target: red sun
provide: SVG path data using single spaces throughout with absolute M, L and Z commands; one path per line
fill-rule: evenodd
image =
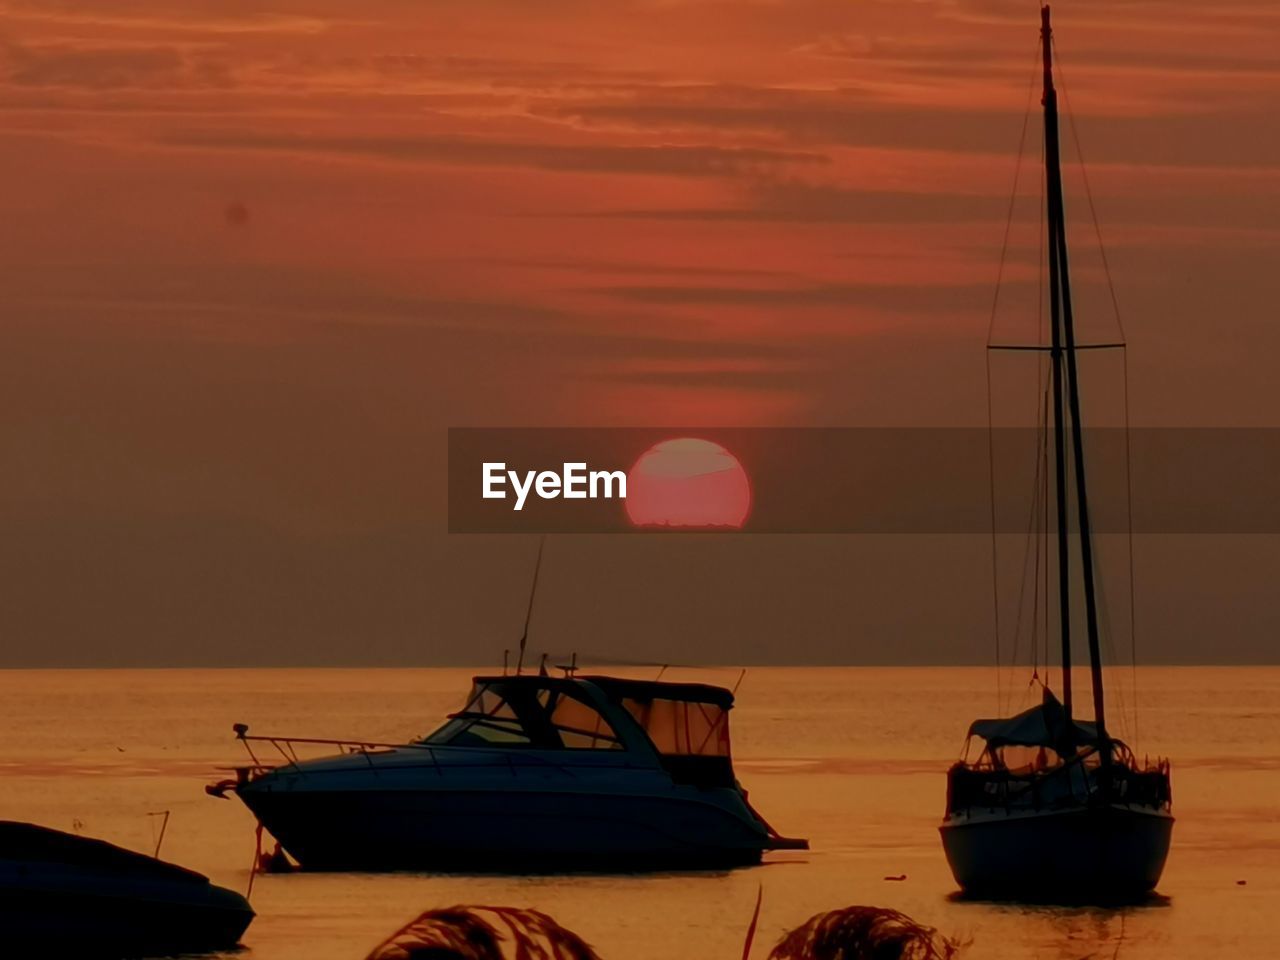
M 655 444 L 639 458 L 628 474 L 625 507 L 631 522 L 637 526 L 742 528 L 750 509 L 751 493 L 747 474 L 736 457 L 718 443 L 696 438 L 677 438 Z

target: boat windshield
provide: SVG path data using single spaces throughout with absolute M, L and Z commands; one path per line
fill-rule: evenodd
M 474 685 L 464 709 L 452 715 L 446 724 L 421 742 L 427 744 L 479 747 L 612 750 L 623 749 L 615 730 L 595 707 L 573 695 L 571 691 L 521 683 L 505 684 L 499 681 Z
M 976 768 L 1006 771 L 1015 775 L 1025 775 L 1056 768 L 1064 765 L 1065 759 L 1056 749 L 1044 746 L 1036 747 L 1021 745 L 1008 745 L 997 747 L 987 747 L 972 765 Z M 1092 747 L 1080 747 L 1080 753 L 1097 753 Z

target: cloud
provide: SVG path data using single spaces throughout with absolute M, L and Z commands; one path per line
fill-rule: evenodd
M 415 81 L 423 78 L 453 83 L 482 84 L 487 87 L 517 90 L 592 89 L 600 91 L 629 89 L 641 82 L 660 83 L 665 77 L 655 70 L 626 69 L 583 62 L 551 59 L 410 53 L 375 53 L 368 55 L 342 57 L 328 64 L 299 64 L 300 68 L 329 69 L 367 73 L 385 80 Z
M 564 329 L 574 323 L 571 313 L 537 302 L 515 302 L 494 297 L 466 297 L 433 292 L 421 293 L 389 289 L 348 273 L 217 263 L 211 264 L 156 264 L 152 273 L 127 273 L 84 263 L 68 269 L 22 270 L 15 268 L 0 270 L 0 277 L 11 299 L 29 312 L 36 308 L 115 310 L 136 318 L 181 315 L 205 318 L 228 334 L 241 330 L 252 339 L 268 321 L 390 328 L 464 328 L 475 331 L 499 331 L 522 328 Z
M 829 162 L 821 153 L 749 148 L 666 144 L 646 146 L 546 143 L 449 136 L 387 137 L 278 135 L 262 133 L 206 133 L 193 131 L 166 135 L 159 142 L 169 146 L 214 150 L 290 153 L 307 156 L 361 157 L 394 162 L 484 167 L 524 167 L 549 171 L 703 177 L 756 175 L 792 164 L 815 165 Z
M 1171 7 L 1154 5 L 1148 0 L 1086 0 L 1070 5 L 1070 24 L 1073 29 L 1087 28 L 1132 34 L 1136 29 L 1156 34 L 1165 33 L 1206 36 L 1216 34 L 1227 36 L 1255 33 L 1260 20 L 1276 20 L 1277 14 L 1273 4 L 1266 0 L 1241 0 L 1211 4 L 1184 3 Z M 1027 4 L 1021 0 L 962 0 L 958 2 L 926 0 L 936 7 L 938 18 L 964 23 L 996 26 L 1036 24 L 1037 20 Z M 1055 27 L 1063 22 L 1055 14 Z
M 126 44 L 116 45 L 72 41 L 34 45 L 11 43 L 0 46 L 0 69 L 7 84 L 27 88 L 68 88 L 111 91 L 125 89 L 221 88 L 232 85 L 231 68 L 227 61 L 209 52 L 171 45 Z
M 790 272 L 757 267 L 736 267 L 666 263 L 653 261 L 633 262 L 585 258 L 551 258 L 530 257 L 526 258 L 486 258 L 483 262 L 496 266 L 585 275 L 602 275 L 685 276 L 735 278 L 757 278 L 790 276 Z
M 220 340 L 305 340 L 333 330 L 360 330 L 372 338 L 380 330 L 391 336 L 431 330 L 461 331 L 492 346 L 518 334 L 553 346 L 557 358 L 582 360 L 601 358 L 620 361 L 643 357 L 675 362 L 715 356 L 725 360 L 764 363 L 780 357 L 804 355 L 806 347 L 744 337 L 732 341 L 698 335 L 688 324 L 647 313 L 639 318 L 616 308 L 603 318 L 599 311 L 559 305 L 531 295 L 504 297 L 498 294 L 461 296 L 438 290 L 394 289 L 356 273 L 248 264 L 192 264 L 156 262 L 148 273 L 123 273 L 106 264 L 66 263 L 39 269 L 11 265 L 0 269 L 0 284 L 22 316 L 57 320 L 90 311 L 96 316 L 141 326 L 177 339 L 215 330 Z M 200 318 L 201 326 L 185 327 L 169 322 L 173 317 Z M 704 276 L 730 277 L 730 271 L 711 269 Z
M 840 147 L 909 149 L 934 153 L 1002 154 L 1013 150 L 1024 118 L 1024 107 L 970 106 L 908 102 L 878 102 L 856 88 L 831 91 L 790 91 L 709 87 L 672 96 L 660 90 L 619 101 L 543 103 L 534 112 L 590 129 L 642 132 L 651 135 L 765 134 L 814 149 Z M 1237 90 L 1226 102 L 1216 102 L 1212 109 L 1164 96 L 1157 109 L 1118 108 L 1113 101 L 1104 112 L 1079 112 L 1075 117 L 1090 160 L 1096 162 L 1133 162 L 1164 166 L 1221 166 L 1262 167 L 1280 165 L 1280 139 L 1264 121 L 1270 109 L 1242 98 Z M 1093 107 L 1102 99 L 1074 89 L 1068 108 Z
M 741 202 L 724 206 L 621 208 L 573 214 L 581 218 L 715 223 L 916 225 L 923 224 L 993 224 L 1005 222 L 1009 194 L 930 190 L 928 181 L 921 181 L 919 191 L 883 190 L 839 184 L 778 180 L 741 183 Z M 1127 224 L 1160 231 L 1176 227 L 1228 230 L 1244 235 L 1275 226 L 1273 203 L 1260 201 L 1280 194 L 1280 178 L 1267 168 L 1242 169 L 1113 167 L 1093 171 L 1091 177 L 1101 177 L 1109 188 L 1104 192 L 1094 183 L 1094 202 L 1101 222 L 1113 230 Z M 1039 210 L 1039 197 L 1026 193 L 1026 183 L 1033 182 L 1037 172 L 1030 160 L 1024 159 L 1023 186 L 1014 214 L 1016 223 L 1034 224 Z M 1069 200 L 1076 222 L 1088 224 L 1088 209 L 1074 206 L 1084 202 L 1077 172 L 1068 171 Z
M 991 284 L 987 277 L 967 283 L 900 283 L 876 284 L 818 283 L 783 287 L 756 287 L 697 285 L 645 285 L 596 287 L 593 291 L 615 299 L 638 304 L 682 306 L 729 306 L 752 307 L 819 308 L 864 306 L 890 310 L 905 315 L 934 312 L 950 312 L 967 308 L 990 297 Z M 1005 286 L 1014 287 L 1018 281 L 1009 281 Z
M 746 367 L 727 365 L 709 359 L 690 365 L 674 365 L 634 364 L 607 370 L 596 378 L 614 383 L 619 381 L 662 388 L 717 388 L 744 391 L 802 391 L 812 384 L 813 368 L 804 364 L 786 365 L 774 363 Z
M 0 17 L 11 22 L 39 23 L 64 27 L 90 27 L 110 30 L 229 34 L 318 34 L 329 28 L 335 21 L 309 16 L 268 12 L 237 16 L 225 14 L 226 3 L 184 3 L 182 16 L 173 16 L 173 5 L 157 4 L 153 10 L 147 4 L 135 5 L 135 13 L 121 13 L 106 9 L 107 5 L 95 2 L 85 3 L 18 0 L 0 5 Z
M 688 135 L 769 135 L 791 143 L 828 147 L 890 147 L 942 152 L 987 153 L 1008 151 L 1022 123 L 1023 110 L 973 106 L 962 108 L 905 103 L 884 103 L 859 88 L 809 91 L 707 87 L 683 91 L 674 96 L 666 90 L 637 91 L 625 100 L 548 102 L 533 106 L 533 113 L 588 129 Z
M 752 183 L 746 186 L 747 202 L 736 206 L 607 210 L 583 215 L 608 219 L 638 219 L 717 222 L 838 223 L 882 224 L 993 221 L 1003 218 L 1007 199 L 979 193 L 878 190 L 830 184 L 777 181 Z

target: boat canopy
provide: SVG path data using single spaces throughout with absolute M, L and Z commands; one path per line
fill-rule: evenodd
M 699 757 L 728 757 L 730 753 L 728 713 L 733 703 L 733 694 L 726 689 L 702 684 L 631 680 L 607 677 L 586 677 L 613 701 L 619 703 L 645 731 L 659 753 L 666 757 L 690 756 Z
M 476 676 L 465 707 L 421 743 L 515 748 L 625 750 L 625 738 L 617 730 L 629 717 L 649 740 L 664 765 L 676 780 L 710 786 L 733 785 L 728 717 L 734 695 L 724 688 L 701 684 L 638 680 L 603 676 L 556 677 L 524 676 Z
M 1065 709 L 1059 700 L 1046 687 L 1040 704 L 1009 718 L 975 720 L 969 730 L 969 736 L 982 738 L 993 749 L 1009 746 L 1056 748 L 1068 744 L 1072 746 L 1093 746 L 1098 744 L 1097 730 L 1093 723 L 1077 720 L 1069 725 Z
M 710 704 L 727 711 L 732 707 L 734 700 L 733 694 L 725 688 L 699 683 L 685 683 L 641 680 L 602 676 L 585 676 L 581 678 L 598 687 L 612 699 L 619 700 L 627 698 L 643 701 L 664 700 Z

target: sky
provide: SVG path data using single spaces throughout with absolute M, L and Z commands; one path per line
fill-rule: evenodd
M 5 1 L 0 17 L 0 665 L 494 663 L 519 634 L 535 545 L 528 537 L 447 535 L 445 432 L 449 426 L 972 426 L 986 423 L 985 339 L 1034 339 L 1039 250 L 1038 10 L 1033 0 L 367 0 Z M 1124 327 L 1133 423 L 1157 426 L 1280 426 L 1274 372 L 1280 279 L 1274 265 L 1280 218 L 1280 9 L 1263 0 L 1065 0 L 1053 10 L 1067 108 L 1067 202 L 1082 337 L 1113 338 L 1119 328 L 1104 277 L 1109 266 Z M 549 543 L 532 644 L 644 662 L 984 662 L 991 656 L 991 544 L 982 537 L 563 537 Z M 1142 538 L 1136 548 L 1142 655 L 1167 662 L 1273 660 L 1275 537 Z M 992 298 L 1009 209 L 1013 212 L 995 320 Z M 1116 368 L 1096 359 L 1101 395 L 1115 397 Z

